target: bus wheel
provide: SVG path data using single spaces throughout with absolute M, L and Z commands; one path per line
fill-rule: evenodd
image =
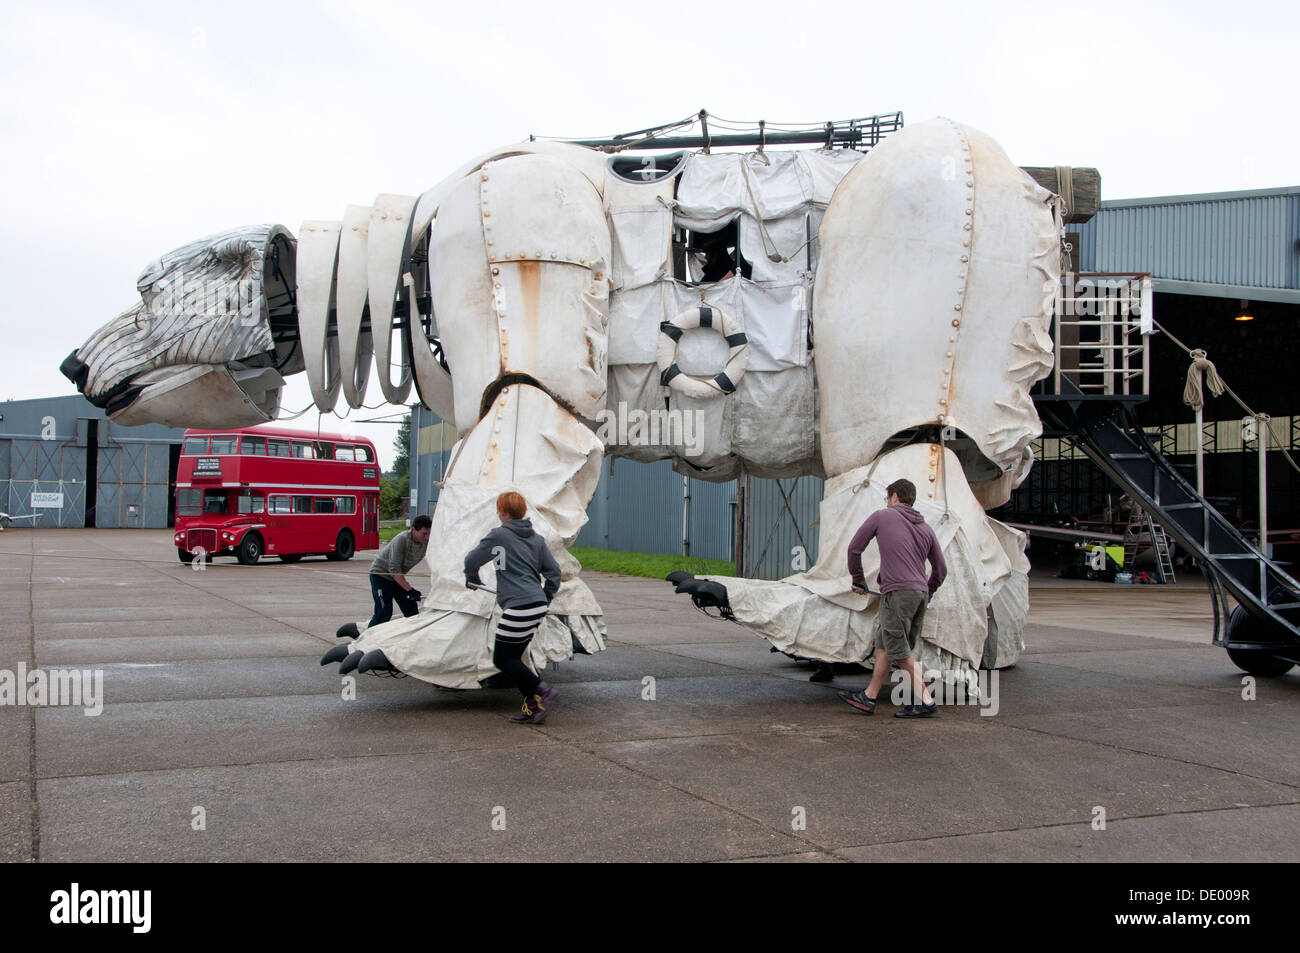
M 263 541 L 259 534 L 251 531 L 243 537 L 236 554 L 240 563 L 244 565 L 253 565 L 257 563 L 263 553 Z
M 289 563 L 297 563 L 303 558 L 303 554 L 282 554 L 278 557 L 282 562 Z
M 194 559 L 194 554 L 189 551 L 181 549 L 177 550 L 180 563 L 187 564 L 187 565 L 192 563 Z
M 327 554 L 327 559 L 338 561 L 345 561 L 351 559 L 355 552 L 355 544 L 353 536 L 350 530 L 344 529 L 339 532 L 337 539 L 334 552 Z

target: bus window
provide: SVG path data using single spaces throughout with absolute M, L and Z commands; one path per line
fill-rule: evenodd
M 186 437 L 183 442 L 182 455 L 201 455 L 207 452 L 208 441 L 208 437 Z
M 335 512 L 342 514 L 350 514 L 355 512 L 355 498 L 350 496 L 340 496 L 334 498 Z
M 244 455 L 267 455 L 266 438 L 258 436 L 245 435 L 241 438 L 240 453 Z
M 294 458 L 307 458 L 309 459 L 314 457 L 312 445 L 308 443 L 296 442 L 292 444 Z
M 293 496 L 293 513 L 309 513 L 313 512 L 313 498 L 310 496 Z
M 273 514 L 287 514 L 292 512 L 291 500 L 290 496 L 278 495 L 269 497 L 269 512 Z
M 250 491 L 246 491 L 238 497 L 238 511 L 240 514 L 263 513 L 263 498 L 261 494 L 255 494 Z
M 340 445 L 335 448 L 334 460 L 339 461 L 351 462 L 355 460 L 355 447 Z
M 289 441 L 285 440 L 268 439 L 268 445 L 269 455 L 277 457 L 289 457 L 293 455 L 291 451 L 291 445 Z
M 359 445 L 354 448 L 355 460 L 359 462 L 374 462 L 374 458 L 369 447 Z
M 202 491 L 198 489 L 180 489 L 177 495 L 177 514 L 187 516 L 200 515 L 202 510 Z
M 315 500 L 315 513 L 331 513 L 335 512 L 335 501 L 333 497 L 317 497 Z
M 318 441 L 313 444 L 314 453 L 316 458 L 325 460 L 334 459 L 334 445 L 331 443 Z
M 204 490 L 203 511 L 206 514 L 218 514 L 226 512 L 227 505 L 226 494 L 224 490 Z
M 236 452 L 236 448 L 238 437 L 233 435 L 223 435 L 211 437 L 211 444 L 210 453 L 216 455 L 233 454 Z

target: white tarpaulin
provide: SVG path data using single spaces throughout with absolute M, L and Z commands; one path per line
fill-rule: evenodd
M 1014 664 L 1023 645 L 1020 628 L 1027 610 L 1027 561 L 1023 554 L 1025 536 L 987 517 L 967 487 L 955 455 L 934 445 L 911 445 L 887 454 L 872 464 L 828 480 L 820 512 L 820 552 L 817 564 L 809 571 L 775 582 L 716 577 L 726 588 L 737 620 L 784 652 L 803 657 L 833 661 L 862 661 L 872 652 L 871 629 L 878 597 L 854 594 L 846 557 L 852 536 L 870 514 L 886 505 L 886 486 L 904 476 L 919 487 L 915 507 L 937 533 L 949 575 L 931 601 L 925 619 L 919 656 L 923 665 L 963 671 L 976 671 L 988 653 L 1002 666 Z M 874 541 L 863 555 L 864 576 L 874 591 L 881 557 Z M 990 606 L 1000 622 L 989 651 Z
M 611 227 L 613 258 L 612 276 L 614 290 L 638 288 L 669 275 L 671 270 L 670 258 L 672 223 L 672 213 L 666 205 L 658 204 L 649 206 L 628 207 L 609 210 L 608 215 Z
M 811 210 L 801 209 L 786 216 L 761 223 L 749 213 L 742 213 L 739 219 L 739 243 L 741 256 L 752 265 L 751 279 L 756 282 L 791 282 L 811 274 L 815 268 L 816 233 Z M 780 259 L 773 262 L 773 255 Z
M 1023 467 L 1027 445 L 1042 431 L 1028 389 L 1051 369 L 1052 353 L 1048 330 L 1059 273 L 1060 228 L 1050 193 L 1038 186 L 982 132 L 940 118 L 911 126 L 885 139 L 841 182 L 821 227 L 822 263 L 816 281 L 814 318 L 818 343 L 833 340 L 847 345 L 817 348 L 823 457 L 829 472 L 841 472 L 871 460 L 892 436 L 908 428 L 945 420 L 972 438 L 984 456 L 1005 471 Z
M 741 320 L 749 343 L 748 371 L 777 371 L 809 365 L 808 328 L 812 287 L 805 280 L 760 285 L 736 276 L 726 281 L 701 286 L 668 280 L 610 294 L 609 364 L 644 364 L 655 360 L 660 334 L 660 324 L 702 303 Z M 720 354 L 725 362 L 726 347 L 719 333 L 703 329 L 679 342 L 679 356 L 691 360 L 691 352 L 699 347 L 711 348 L 704 355 Z M 710 337 L 717 338 L 717 348 L 701 342 Z M 712 372 L 720 371 L 723 361 Z
M 561 568 L 562 584 L 550 607 L 548 620 L 532 651 L 552 659 L 569 658 L 573 652 L 570 631 L 588 653 L 603 649 L 603 614 L 587 586 L 578 578 L 579 563 L 566 551 L 587 519 L 586 510 L 600 476 L 601 446 L 593 434 L 535 387 L 517 386 L 506 389 L 468 436 L 456 446 L 434 516 L 427 560 L 432 571 L 424 608 L 418 615 L 365 629 L 353 645 L 359 651 L 382 650 L 394 667 L 428 682 L 454 688 L 477 688 L 479 679 L 492 672 L 492 618 L 497 609 L 492 594 L 465 588 L 463 558 L 499 522 L 495 504 L 500 492 L 519 491 L 529 503 L 528 517 Z M 491 562 L 480 571 L 485 587 L 497 588 Z M 499 439 L 502 432 L 512 434 L 510 441 Z
M 690 156 L 682 173 L 677 196 L 677 221 L 686 227 L 704 231 L 715 231 L 742 210 L 763 219 L 779 219 L 809 204 L 826 204 L 838 183 L 863 155 L 858 153 L 838 150 L 831 153 L 788 151 L 784 152 L 695 154 Z

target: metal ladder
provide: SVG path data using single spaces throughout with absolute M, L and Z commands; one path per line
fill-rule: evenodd
M 1131 509 L 1129 521 L 1124 534 L 1124 569 L 1131 570 L 1139 550 L 1139 541 L 1142 533 L 1147 532 L 1156 556 L 1157 574 L 1161 583 L 1174 585 L 1176 581 L 1168 537 L 1163 527 L 1143 508 L 1134 501 Z

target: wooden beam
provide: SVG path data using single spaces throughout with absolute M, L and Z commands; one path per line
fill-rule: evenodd
M 1087 222 L 1099 210 L 1101 198 L 1101 178 L 1098 169 L 1086 167 L 1076 167 L 1071 169 L 1071 178 L 1074 196 L 1074 207 L 1070 208 L 1066 223 L 1073 224 Z M 1058 180 L 1057 169 L 1053 167 L 1022 167 L 1037 183 L 1055 193 L 1060 194 L 1063 190 Z

